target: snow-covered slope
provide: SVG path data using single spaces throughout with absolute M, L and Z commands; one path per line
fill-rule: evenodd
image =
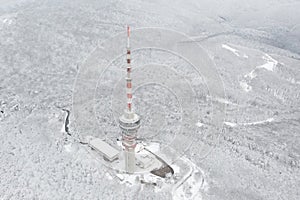
M 130 24 L 133 28 L 148 27 L 161 27 L 182 32 L 190 36 L 206 50 L 215 63 L 225 88 L 227 99 L 217 100 L 227 107 L 224 133 L 220 136 L 220 141 L 213 151 L 203 160 L 199 152 L 199 143 L 193 143 L 184 155 L 205 172 L 207 188 L 197 191 L 203 199 L 281 199 L 298 200 L 300 184 L 300 110 L 300 70 L 299 13 L 300 5 L 298 1 L 265 0 L 243 1 L 239 0 L 169 1 L 75 0 L 71 2 L 66 0 L 16 1 L 0 0 L 0 199 L 172 199 L 172 192 L 167 190 L 154 193 L 155 189 L 151 186 L 134 185 L 130 187 L 120 183 L 103 164 L 95 159 L 77 139 L 81 133 L 75 129 L 76 116 L 72 115 L 72 97 L 77 73 L 94 49 L 110 37 L 124 30 L 125 24 Z M 165 143 L 172 139 L 180 127 L 180 107 L 175 97 L 165 88 L 149 85 L 136 91 L 135 104 L 144 116 L 144 121 L 155 125 L 151 127 L 142 127 L 141 137 Z M 211 110 L 203 77 L 196 79 L 192 74 L 187 78 L 195 88 L 195 92 L 202 95 L 197 99 L 201 116 L 194 127 L 198 134 L 193 135 L 200 143 L 210 139 L 202 137 L 209 124 Z M 99 123 L 98 134 L 110 139 L 119 136 L 118 128 L 111 114 L 107 102 L 88 100 L 79 103 L 85 106 L 93 105 L 99 121 L 95 122 L 89 121 L 91 125 Z M 149 50 L 134 54 L 133 61 L 140 64 L 155 62 L 171 66 L 179 72 L 189 74 L 190 65 L 172 55 Z M 66 117 L 64 109 L 71 110 L 70 125 L 70 137 L 63 129 Z M 110 88 L 99 91 L 98 95 L 110 95 Z M 152 119 L 149 114 L 166 118 L 162 121 Z M 88 80 L 81 80 L 88 86 L 96 84 Z M 156 124 L 171 128 L 160 129 Z M 118 65 L 124 61 L 116 60 L 114 64 Z M 117 74 L 112 72 L 110 76 L 116 78 Z M 165 134 L 155 134 L 163 130 Z M 152 96 L 157 89 L 157 96 Z

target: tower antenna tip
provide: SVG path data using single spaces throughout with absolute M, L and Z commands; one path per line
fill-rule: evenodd
M 130 35 L 130 28 L 128 24 L 127 26 L 127 32 L 128 38 Z

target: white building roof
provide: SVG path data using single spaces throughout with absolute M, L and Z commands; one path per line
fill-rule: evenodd
M 94 138 L 96 139 L 92 139 L 89 143 L 90 147 L 94 149 L 104 156 L 104 157 L 110 161 L 112 161 L 118 158 L 119 154 L 119 152 L 118 150 L 114 148 L 110 145 L 102 140 L 98 138 Z

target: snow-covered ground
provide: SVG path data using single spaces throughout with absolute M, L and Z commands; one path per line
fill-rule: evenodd
M 25 0 L 17 1 L 0 0 L 0 184 L 0 199 L 173 199 L 177 197 L 189 199 L 265 199 L 270 200 L 279 199 L 300 200 L 300 110 L 300 54 L 299 16 L 300 3 L 296 0 L 285 1 L 253 0 L 226 0 L 221 2 L 216 0 L 190 1 L 179 0 L 171 1 L 134 1 L 75 0 L 71 2 L 66 0 Z M 193 90 L 198 108 L 192 107 L 191 111 L 198 111 L 198 117 L 186 134 L 195 140 L 183 154 L 190 164 L 206 178 L 200 188 L 197 173 L 189 179 L 174 193 L 169 189 L 157 189 L 154 185 L 128 184 L 136 182 L 136 178 L 113 173 L 111 169 L 90 154 L 85 143 L 78 143 L 81 136 L 88 132 L 107 140 L 117 146 L 120 131 L 112 113 L 111 98 L 116 81 L 123 79 L 121 67 L 126 65 L 123 58 L 116 59 L 102 78 L 104 82 L 98 83 L 99 77 L 91 77 L 79 81 L 77 75 L 93 51 L 103 42 L 123 30 L 126 24 L 130 24 L 134 29 L 144 27 L 160 27 L 182 32 L 192 37 L 194 42 L 178 41 L 187 45 L 196 43 L 202 46 L 214 62 L 225 89 L 226 98 L 214 98 L 206 87 L 205 78 L 193 73 L 191 65 L 184 60 L 168 53 L 152 49 L 133 51 L 133 68 L 152 63 L 163 64 L 184 77 Z M 142 125 L 139 140 L 148 142 L 152 151 L 169 144 L 182 127 L 181 122 L 188 114 L 180 107 L 181 103 L 172 92 L 162 86 L 149 84 L 135 90 L 134 104 L 142 117 Z M 212 114 L 218 107 L 212 107 L 211 102 L 226 105 L 226 118 L 218 143 L 211 143 L 211 136 L 207 131 L 211 125 Z M 90 112 L 95 112 L 96 119 L 86 119 L 82 129 L 76 129 L 76 116 L 73 105 L 83 106 L 81 116 L 88 117 Z M 81 82 L 86 93 L 95 93 L 95 99 L 85 98 L 73 103 L 73 97 L 76 92 L 76 80 Z M 204 159 L 202 146 L 215 147 Z M 67 133 L 65 108 L 71 112 Z M 177 78 L 172 86 L 185 91 Z M 175 173 L 180 167 L 173 163 Z M 183 139 L 179 146 L 187 145 Z M 151 41 L 151 37 L 144 40 Z
M 223 48 L 230 51 L 234 54 L 239 57 L 241 56 L 241 54 L 238 50 L 233 48 L 233 47 L 228 46 L 230 45 L 222 44 L 222 48 Z M 243 54 L 242 56 L 243 58 L 247 58 L 249 57 L 245 54 Z

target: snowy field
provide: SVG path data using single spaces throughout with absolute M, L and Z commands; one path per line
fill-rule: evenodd
M 224 200 L 277 200 L 300 200 L 300 13 L 300 2 L 296 0 L 227 0 L 155 1 L 53 0 L 0 0 L 0 199 L 149 199 L 183 199 L 182 194 L 186 195 L 184 199 Z M 179 187 L 180 180 L 172 189 L 158 189 L 154 185 L 125 184 L 102 162 L 89 152 L 87 146 L 77 141 L 85 135 L 92 135 L 116 142 L 121 133 L 113 115 L 122 111 L 118 107 L 111 109 L 111 97 L 116 82 L 122 80 L 125 61 L 124 56 L 113 61 L 110 68 L 103 76 L 103 82 L 98 82 L 99 77 L 80 79 L 78 74 L 94 50 L 111 37 L 123 31 L 127 23 L 134 29 L 145 27 L 157 27 L 179 31 L 191 37 L 194 41 L 178 41 L 186 44 L 195 43 L 200 44 L 215 65 L 224 86 L 226 98 L 212 99 L 205 85 L 205 77 L 195 76 L 189 63 L 174 55 L 150 49 L 133 53 L 133 68 L 153 63 L 171 67 L 173 71 L 182 74 L 194 89 L 197 109 L 191 105 L 188 111 L 199 110 L 200 117 L 187 132 L 188 137 L 198 139 L 185 151 L 182 159 L 192 166 L 193 176 Z M 162 85 L 150 84 L 134 90 L 136 109 L 143 119 L 138 139 L 167 145 L 181 127 L 182 116 L 189 115 L 180 109 L 181 104 L 172 92 Z M 226 116 L 224 120 L 224 132 L 220 132 L 219 140 L 216 145 L 209 142 L 209 129 L 212 110 L 210 105 L 213 101 L 226 106 Z M 76 85 L 78 81 L 87 89 L 81 99 L 76 98 Z M 183 90 L 182 82 L 170 75 L 166 81 Z M 206 143 L 212 151 L 204 158 L 200 143 Z M 75 125 L 79 117 L 86 118 L 80 129 Z M 88 118 L 95 111 L 96 120 Z M 80 113 L 74 111 L 77 105 L 81 108 Z M 88 99 L 88 94 L 94 94 L 93 99 Z M 197 187 L 188 188 L 189 182 Z M 144 78 L 137 76 L 136 83 Z M 174 165 L 175 173 L 179 166 Z M 149 42 L 152 38 L 143 38 Z M 69 127 L 64 125 L 69 120 Z M 203 179 L 197 178 L 201 173 Z

